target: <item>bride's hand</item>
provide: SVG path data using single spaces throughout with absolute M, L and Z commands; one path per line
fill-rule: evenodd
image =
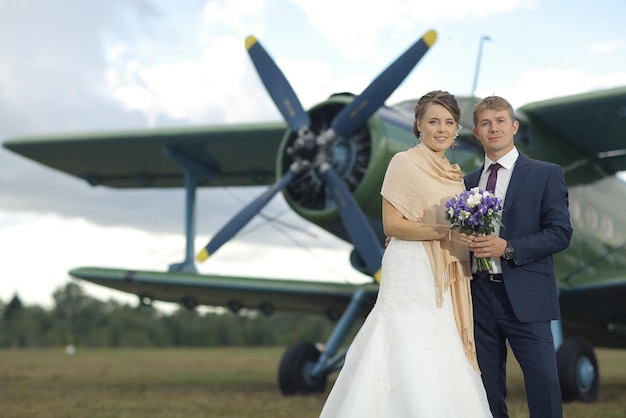
M 452 230 L 449 236 L 450 241 L 454 242 L 456 244 L 460 244 L 466 246 L 468 246 L 472 239 L 472 236 L 465 233 L 459 232 L 459 230 Z

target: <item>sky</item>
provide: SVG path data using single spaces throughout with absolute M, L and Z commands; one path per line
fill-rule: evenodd
M 94 132 L 281 120 L 279 114 L 258 77 L 244 47 L 245 37 L 254 34 L 280 67 L 306 110 L 335 92 L 360 93 L 391 62 L 430 28 L 438 32 L 437 42 L 387 101 L 387 105 L 415 98 L 431 90 L 442 89 L 458 95 L 470 95 L 476 79 L 475 95 L 502 95 L 516 107 L 538 100 L 626 85 L 626 33 L 623 28 L 626 4 L 623 0 L 579 1 L 574 8 L 569 0 L 445 0 L 435 1 L 409 0 L 244 0 L 235 2 L 224 0 L 58 0 L 47 2 L 32 0 L 0 0 L 0 141 L 20 136 Z M 184 194 L 182 190 L 115 190 L 88 186 L 85 182 L 33 162 L 0 148 L 0 301 L 6 302 L 17 293 L 23 303 L 52 307 L 52 293 L 69 282 L 68 270 L 82 265 L 165 271 L 169 264 L 182 261 L 184 254 Z M 228 274 L 363 283 L 370 279 L 352 269 L 347 258 L 352 247 L 292 214 L 279 194 L 237 237 L 197 269 L 202 273 Z M 264 190 L 259 188 L 201 190 L 198 195 L 197 250 L 241 208 Z M 80 281 L 87 295 L 136 304 L 136 297 Z M 172 304 L 156 304 L 159 308 L 172 309 Z

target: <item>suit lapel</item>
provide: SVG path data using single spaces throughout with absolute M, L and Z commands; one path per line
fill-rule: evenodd
M 484 167 L 484 164 L 480 169 L 469 174 L 468 174 L 467 178 L 466 189 L 468 190 L 474 187 L 477 187 L 479 182 L 482 171 Z
M 503 211 L 503 213 L 506 213 L 508 208 L 513 204 L 518 191 L 522 183 L 528 172 L 529 168 L 529 159 L 520 153 L 514 167 L 509 184 L 507 189 Z

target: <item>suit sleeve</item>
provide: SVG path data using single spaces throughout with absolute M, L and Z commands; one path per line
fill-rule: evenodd
M 533 197 L 540 201 L 533 205 L 539 213 L 528 212 L 517 216 L 527 216 L 530 223 L 537 215 L 537 224 L 513 238 L 509 239 L 516 252 L 515 264 L 523 265 L 547 258 L 567 248 L 572 235 L 572 230 L 570 219 L 567 188 L 562 170 L 559 166 L 549 165 L 547 170 L 537 170 L 537 178 L 544 178 L 543 188 L 535 189 L 541 191 Z M 538 185 L 543 184 L 539 181 Z

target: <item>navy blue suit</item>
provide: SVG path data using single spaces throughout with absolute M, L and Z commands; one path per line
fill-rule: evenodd
M 562 406 L 554 348 L 550 326 L 551 320 L 560 318 L 557 288 L 553 266 L 552 255 L 568 247 L 572 232 L 568 207 L 568 193 L 562 170 L 558 165 L 531 159 L 520 153 L 513 169 L 505 198 L 500 236 L 511 244 L 515 251 L 514 260 L 501 260 L 503 283 L 496 283 L 483 279 L 472 279 L 472 294 L 474 309 L 475 332 L 478 360 L 493 415 L 497 418 L 508 416 L 505 400 L 506 394 L 506 343 L 507 339 L 524 373 L 529 407 L 532 418 L 562 417 Z M 481 173 L 480 169 L 465 176 L 465 185 L 469 189 L 478 185 Z

